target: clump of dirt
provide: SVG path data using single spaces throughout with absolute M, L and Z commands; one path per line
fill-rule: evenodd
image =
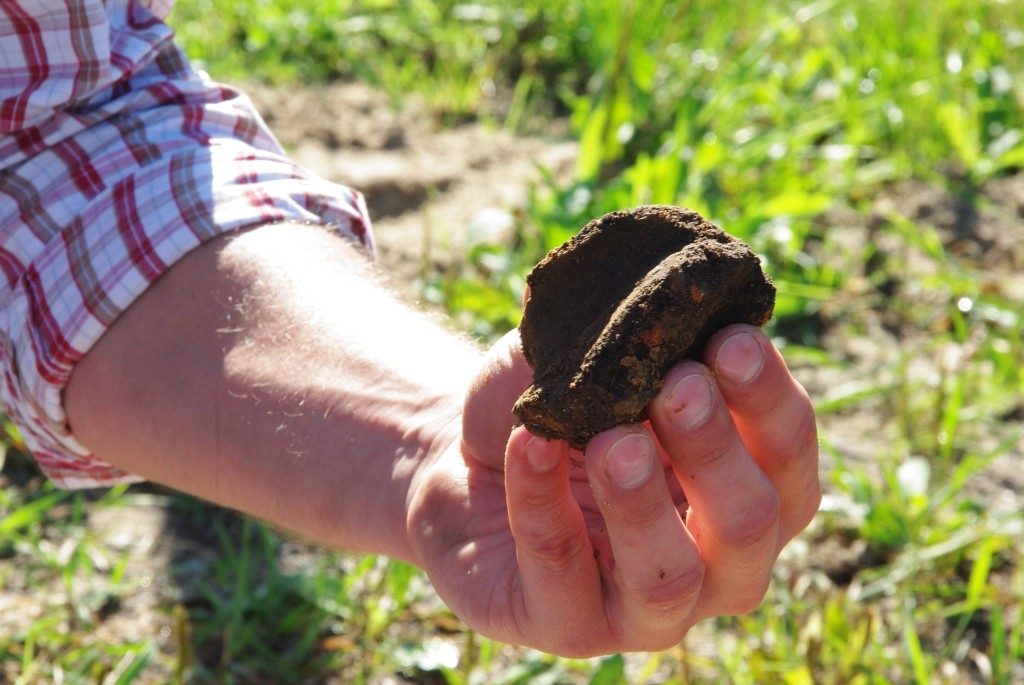
M 647 403 L 658 393 L 666 370 L 683 359 L 695 357 L 714 332 L 731 323 L 765 324 L 773 314 L 775 289 L 749 246 L 710 223 L 694 211 L 659 204 L 610 213 L 587 224 L 575 237 L 549 254 L 528 276 L 530 291 L 520 326 L 524 356 L 534 369 L 534 382 L 515 404 L 514 413 L 536 435 L 565 440 L 580 450 L 599 431 L 645 419 Z

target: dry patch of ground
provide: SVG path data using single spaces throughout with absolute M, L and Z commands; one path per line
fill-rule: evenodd
M 442 269 L 447 261 L 460 259 L 469 229 L 484 228 L 523 207 L 531 183 L 539 181 L 541 167 L 558 178 L 567 178 L 575 164 L 576 144 L 565 139 L 563 126 L 546 138 L 522 138 L 480 122 L 444 129 L 437 126 L 428 113 L 413 102 L 396 111 L 386 96 L 360 83 L 328 85 L 318 89 L 280 90 L 254 89 L 250 94 L 269 125 L 294 159 L 323 177 L 356 188 L 364 194 L 374 226 L 380 264 L 399 283 L 408 284 L 427 269 Z M 406 290 L 414 300 L 418 293 Z

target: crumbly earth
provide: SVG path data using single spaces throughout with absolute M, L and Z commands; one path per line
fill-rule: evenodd
M 515 414 L 535 435 L 565 440 L 580 450 L 597 433 L 617 425 L 646 419 L 646 405 L 659 391 L 663 375 L 678 361 L 697 356 L 712 333 L 729 324 L 741 322 L 761 326 L 772 317 L 775 290 L 750 247 L 690 210 L 666 205 L 652 205 L 611 213 L 589 223 L 570 241 L 550 253 L 529 275 L 530 294 L 520 326 L 524 355 L 535 371 L 533 382 L 514 407 Z

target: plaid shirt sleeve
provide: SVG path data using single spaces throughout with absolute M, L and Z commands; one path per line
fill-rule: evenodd
M 324 181 L 289 161 L 246 98 L 195 73 L 173 42 L 173 32 L 163 23 L 169 0 L 5 0 L 0 3 L 0 382 L 0 400 L 45 473 L 59 486 L 69 488 L 103 486 L 136 479 L 93 456 L 71 434 L 62 405 L 62 392 L 74 365 L 137 296 L 186 253 L 221 233 L 250 226 L 287 220 L 328 225 L 374 252 L 365 203 L 356 191 Z

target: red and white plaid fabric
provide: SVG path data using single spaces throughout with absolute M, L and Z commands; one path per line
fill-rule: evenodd
M 164 22 L 173 0 L 0 0 L 0 394 L 4 407 L 44 471 L 59 486 L 69 488 L 103 486 L 135 478 L 92 456 L 70 433 L 62 404 L 62 391 L 75 364 L 134 299 L 177 260 L 203 242 L 232 229 L 286 220 L 329 225 L 373 251 L 369 220 L 359 193 L 326 181 L 291 163 L 245 97 L 196 73 L 173 42 L 173 32 Z

